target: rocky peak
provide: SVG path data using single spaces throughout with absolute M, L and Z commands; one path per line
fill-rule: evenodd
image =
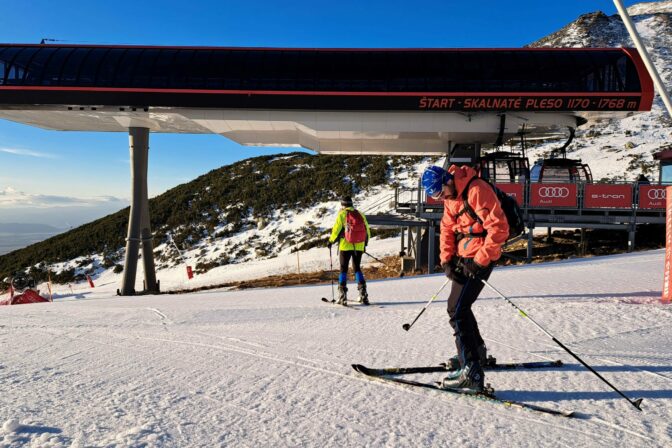
M 583 125 L 577 131 L 577 137 L 568 150 L 572 158 L 579 158 L 590 165 L 595 179 L 633 180 L 641 173 L 657 179 L 657 163 L 651 156 L 672 140 L 671 121 L 660 97 L 656 94 L 651 112 L 638 114 L 619 120 L 600 120 Z M 600 11 L 582 15 L 559 30 L 530 44 L 529 47 L 634 47 L 633 43 L 619 15 L 608 16 Z M 672 1 L 638 3 L 627 9 L 663 81 L 669 90 L 672 85 Z M 542 145 L 529 151 L 530 159 L 546 156 L 551 148 L 556 147 L 563 142 L 557 142 L 553 144 Z

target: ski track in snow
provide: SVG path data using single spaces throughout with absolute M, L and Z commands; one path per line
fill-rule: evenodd
M 499 297 L 485 291 L 473 308 L 491 354 L 501 361 L 562 360 L 567 366 L 533 371 L 486 372 L 486 379 L 501 397 L 554 408 L 576 410 L 582 418 L 566 419 L 432 391 L 373 381 L 351 370 L 350 363 L 361 363 L 370 366 L 434 365 L 452 355 L 454 347 L 445 309 L 447 291 L 432 304 L 408 333 L 400 325 L 415 316 L 444 279 L 441 275 L 369 282 L 371 300 L 385 306 L 352 312 L 319 302 L 329 285 L 155 296 L 115 297 L 114 284 L 108 292 L 99 289 L 86 300 L 0 308 L 0 346 L 4 355 L 1 368 L 0 425 L 5 422 L 8 429 L 0 429 L 0 447 L 37 446 L 376 446 L 492 446 L 496 447 L 581 446 L 672 446 L 672 424 L 663 424 L 672 413 L 672 391 L 669 386 L 672 367 L 672 329 L 665 324 L 670 308 L 655 301 L 627 301 L 633 297 L 651 297 L 662 282 L 662 250 L 634 254 L 495 270 L 493 284 L 630 398 L 644 397 L 641 413 L 580 365 Z M 420 381 L 439 381 L 441 373 L 409 376 Z

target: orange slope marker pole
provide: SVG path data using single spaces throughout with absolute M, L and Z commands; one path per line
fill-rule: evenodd
M 670 287 L 670 282 L 672 279 L 672 186 L 667 186 L 665 192 L 666 190 L 666 235 L 664 273 L 663 288 L 661 302 L 668 304 L 672 302 L 672 290 Z

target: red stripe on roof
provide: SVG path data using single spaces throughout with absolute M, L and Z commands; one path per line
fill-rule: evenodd
M 392 92 L 324 91 L 294 91 L 272 90 L 224 90 L 156 88 L 130 88 L 88 87 L 35 86 L 0 86 L 0 91 L 6 90 L 15 91 L 70 91 L 93 92 L 117 92 L 140 93 L 168 93 L 242 95 L 286 95 L 309 96 L 386 96 L 407 97 L 416 96 L 439 97 L 472 97 L 476 96 L 491 97 L 511 97 L 515 96 L 530 97 L 546 97 L 550 96 L 563 97 L 581 96 L 586 97 L 626 97 L 642 96 L 642 92 L 514 92 Z

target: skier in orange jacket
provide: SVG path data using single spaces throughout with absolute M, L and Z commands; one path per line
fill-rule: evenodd
M 457 355 L 449 360 L 449 367 L 454 371 L 443 380 L 446 387 L 468 388 L 482 391 L 484 387 L 483 365 L 487 362 L 487 351 L 471 307 L 483 289 L 482 279 L 487 280 L 492 272 L 494 263 L 501 257 L 501 248 L 508 238 L 509 228 L 506 216 L 494 190 L 487 182 L 477 177 L 477 173 L 472 167 L 452 165 L 447 171 L 437 166 L 430 166 L 423 174 L 422 183 L 428 196 L 444 200 L 444 213 L 441 221 L 440 242 L 440 260 L 446 276 L 453 280 L 451 292 L 448 301 L 448 312 L 455 337 Z M 466 191 L 466 204 L 462 197 Z

